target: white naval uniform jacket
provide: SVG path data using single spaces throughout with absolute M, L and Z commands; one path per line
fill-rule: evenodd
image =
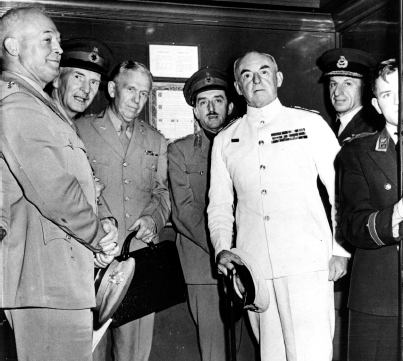
M 274 278 L 328 269 L 328 264 L 332 255 L 351 256 L 334 240 L 317 187 L 317 179 L 318 175 L 328 191 L 330 204 L 334 204 L 335 179 L 334 160 L 340 148 L 337 140 L 328 124 L 318 115 L 312 112 L 282 106 L 279 100 L 275 99 L 272 103 L 262 108 L 248 107 L 246 115 L 232 124 L 216 136 L 212 152 L 211 183 L 209 194 L 208 221 L 211 238 L 216 254 L 223 250 L 229 250 L 231 246 L 235 207 L 236 246 L 251 254 L 261 267 L 266 279 Z

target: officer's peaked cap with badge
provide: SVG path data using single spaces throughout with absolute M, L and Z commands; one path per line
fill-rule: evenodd
M 79 68 L 95 72 L 101 74 L 103 80 L 108 79 L 108 74 L 113 58 L 113 54 L 110 48 L 104 43 L 96 39 L 88 38 L 73 38 L 68 40 L 62 41 L 61 46 L 63 50 L 60 65 L 62 67 L 68 67 Z
M 192 106 L 195 99 L 196 95 L 203 91 L 211 90 L 216 89 L 227 91 L 228 89 L 228 85 L 227 74 L 223 71 L 219 69 L 211 67 L 202 68 L 193 74 L 186 82 L 184 86 L 183 92 L 187 103 Z
M 376 59 L 369 54 L 360 50 L 347 48 L 330 49 L 321 55 L 318 62 L 319 65 L 323 71 L 325 77 L 332 76 L 346 76 L 356 78 L 361 78 L 366 77 L 377 63 Z

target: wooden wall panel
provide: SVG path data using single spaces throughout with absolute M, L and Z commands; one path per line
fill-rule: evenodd
M 398 2 L 390 0 L 375 12 L 344 29 L 340 31 L 340 47 L 349 47 L 359 49 L 367 52 L 371 54 L 379 61 L 391 58 L 397 56 L 398 50 L 398 36 L 399 32 L 398 25 Z
M 272 54 L 276 59 L 285 79 L 282 87 L 279 91 L 280 100 L 286 105 L 295 105 L 318 110 L 329 120 L 329 117 L 325 109 L 322 85 L 318 83 L 321 74 L 316 65 L 317 58 L 326 50 L 335 47 L 335 34 L 326 32 L 287 31 L 199 25 L 118 21 L 53 17 L 55 22 L 64 39 L 80 36 L 85 37 L 95 37 L 107 43 L 115 53 L 115 63 L 129 59 L 133 59 L 148 64 L 148 43 L 171 43 L 200 45 L 200 66 L 214 66 L 224 69 L 232 78 L 232 68 L 234 60 L 242 53 L 248 50 L 258 50 Z M 97 112 L 107 103 L 101 92 L 95 100 L 90 110 L 91 113 Z M 234 96 L 238 110 L 233 116 L 242 115 L 246 106 L 241 98 Z

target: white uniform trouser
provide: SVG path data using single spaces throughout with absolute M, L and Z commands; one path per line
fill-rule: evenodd
M 269 309 L 265 313 L 248 312 L 254 334 L 260 345 L 261 361 L 332 361 L 332 343 L 334 332 L 335 313 L 334 308 L 333 282 L 328 281 L 328 271 L 319 271 L 317 272 L 307 273 L 270 280 L 266 280 L 269 289 L 270 299 Z

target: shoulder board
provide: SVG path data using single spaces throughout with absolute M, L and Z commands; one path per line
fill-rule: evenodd
M 143 120 L 140 120 L 140 122 L 141 124 L 146 126 L 151 129 L 157 132 L 162 134 L 160 130 L 159 130 L 154 126 L 148 123 Z
M 350 143 L 354 140 L 366 137 L 377 134 L 378 132 L 376 131 L 374 132 L 365 132 L 358 134 L 354 134 L 350 137 L 348 137 L 342 141 L 344 142 L 342 143 Z
M 225 130 L 226 129 L 232 125 L 239 120 L 243 118 L 241 117 L 237 117 L 239 118 L 236 118 L 230 121 L 221 131 Z
M 177 138 L 170 142 L 173 143 L 177 142 L 183 140 L 184 140 L 188 138 L 193 138 L 191 139 L 198 137 L 196 136 L 200 136 L 200 130 L 195 133 L 186 135 L 182 137 Z
M 9 82 L 3 82 L 1 88 L 1 99 L 5 99 L 8 95 L 19 92 L 21 90 L 19 85 L 16 83 L 12 81 L 7 81 Z
M 298 106 L 290 106 L 290 108 L 301 110 L 307 111 L 310 112 L 317 114 L 320 114 L 320 112 L 316 110 L 313 110 L 305 108 Z

